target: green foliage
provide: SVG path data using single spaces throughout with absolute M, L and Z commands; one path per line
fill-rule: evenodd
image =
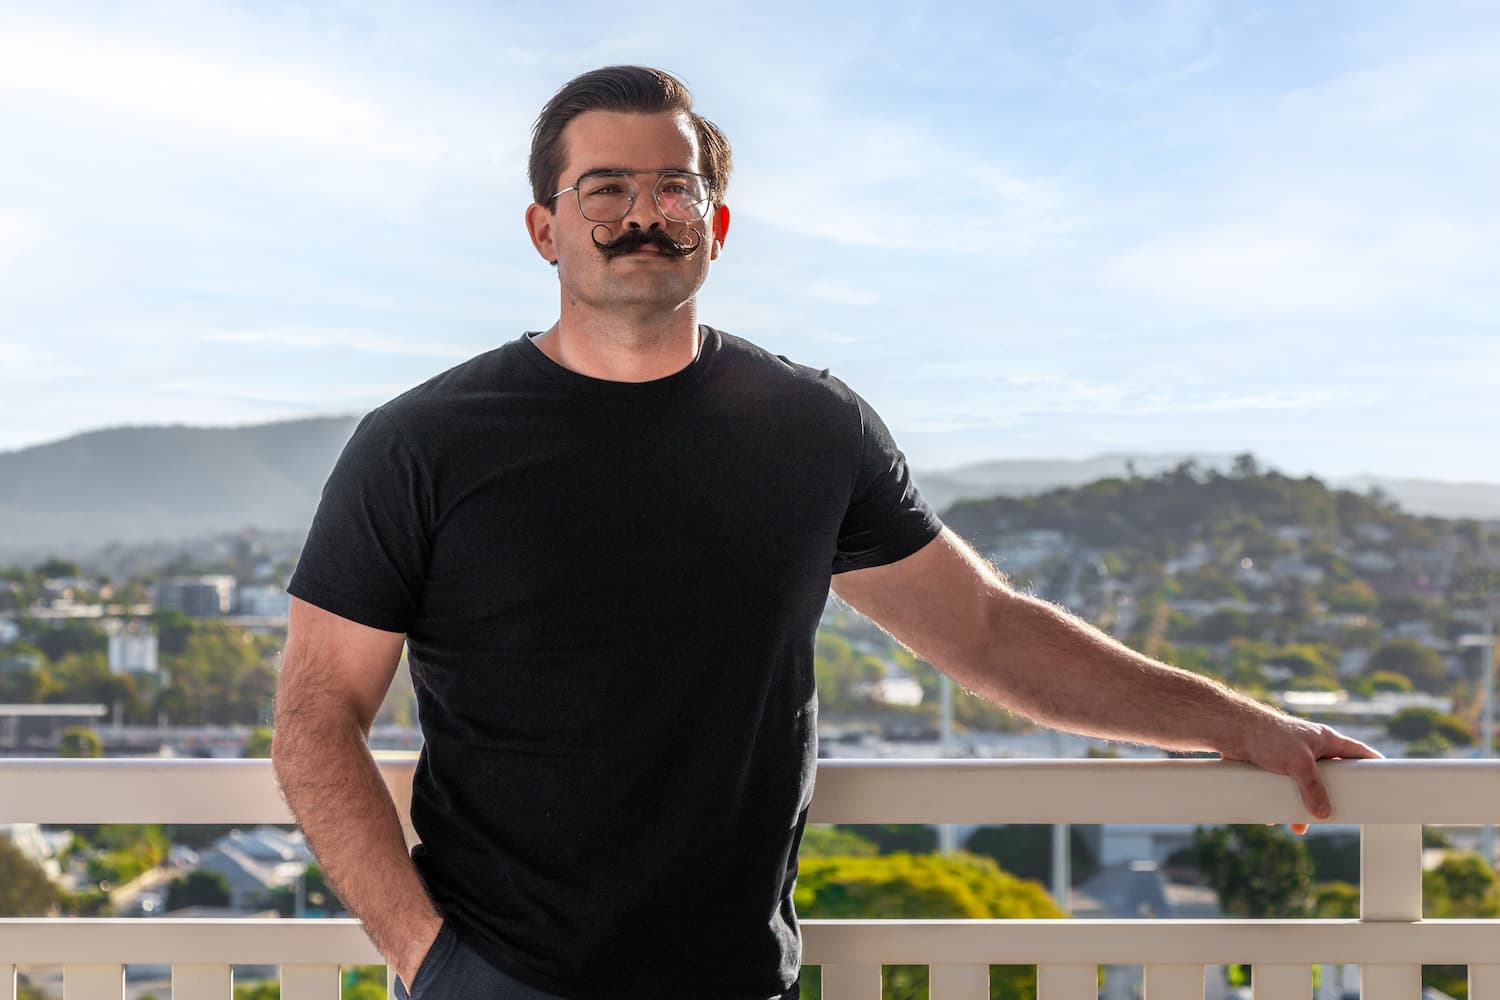
M 1451 745 L 1464 746 L 1474 745 L 1476 737 L 1471 726 L 1462 718 L 1451 713 L 1445 713 L 1423 706 L 1414 706 L 1399 711 L 1388 721 L 1387 728 L 1391 736 L 1408 741 L 1433 741 L 1444 747 Z
M 842 636 L 825 630 L 818 633 L 816 640 L 814 668 L 820 706 L 826 710 L 850 710 L 866 707 L 867 703 L 858 691 L 862 684 L 878 679 L 885 674 L 885 666 L 876 658 L 855 653 L 848 640 Z
M 1313 877 L 1317 882 L 1356 883 L 1360 882 L 1360 846 L 1358 836 L 1352 835 L 1315 833 L 1304 837 L 1302 841 L 1313 867 Z
M 279 981 L 275 979 L 269 979 L 255 982 L 251 984 L 235 985 L 233 993 L 233 1000 L 280 1000 L 280 990 Z
M 1413 689 L 1413 685 L 1411 680 L 1403 674 L 1385 670 L 1375 670 L 1368 675 L 1372 690 L 1378 692 L 1410 693 Z
M 1439 692 L 1447 681 L 1446 669 L 1441 657 L 1437 652 L 1412 639 L 1398 639 L 1384 644 L 1374 651 L 1367 670 L 1373 675 L 1377 671 L 1389 671 L 1406 677 L 1417 691 Z
M 1038 884 L 1017 879 L 1001 870 L 991 859 L 961 853 L 950 855 L 919 855 L 903 854 L 858 858 L 814 858 L 803 861 L 796 891 L 796 908 L 803 917 L 982 918 L 1056 918 L 1064 915 Z M 991 997 L 995 1000 L 1035 1000 L 1034 966 L 991 966 Z M 926 967 L 890 966 L 883 971 L 883 997 L 911 1000 L 927 996 L 928 978 Z M 821 988 L 809 980 L 803 989 L 804 1000 L 821 1000 Z
M 1232 916 L 1255 918 L 1304 916 L 1310 907 L 1313 866 L 1305 846 L 1296 838 L 1278 827 L 1236 825 L 1211 828 L 1200 827 L 1194 832 L 1198 867 L 1219 896 L 1222 909 Z
M 801 865 L 795 899 L 799 914 L 808 917 L 1056 918 L 1064 915 L 1039 884 L 1014 877 L 1000 869 L 993 860 L 961 852 L 950 855 L 896 854 L 873 857 L 809 858 Z
M 1464 965 L 1423 965 L 1422 970 L 1422 984 L 1425 989 L 1434 989 L 1456 1000 L 1468 1000 L 1468 967 Z
M 174 880 L 169 886 L 166 905 L 169 911 L 193 906 L 214 907 L 225 907 L 229 905 L 231 898 L 227 881 L 222 873 L 199 869 L 189 873 L 186 877 Z
M 908 853 L 926 853 L 936 851 L 938 844 L 938 835 L 934 827 L 914 824 L 843 824 L 835 826 L 836 830 L 849 832 L 876 846 L 879 854 Z
M 1487 918 L 1500 916 L 1500 880 L 1493 869 L 1478 853 L 1453 851 L 1449 853 L 1439 865 L 1423 873 L 1424 918 Z
M 1045 882 L 1050 879 L 1052 860 L 1052 829 L 1049 825 L 1014 824 L 1003 826 L 985 826 L 974 831 L 964 845 L 967 851 L 994 859 L 1004 870 L 1019 877 Z M 1070 826 L 1070 882 L 1077 884 L 1088 880 L 1098 871 L 1098 865 L 1078 826 Z
M 169 840 L 163 827 L 156 825 L 124 824 L 111 824 L 98 827 L 88 839 L 99 853 L 90 858 L 88 864 L 88 879 L 95 883 L 108 883 L 113 888 L 117 888 L 160 865 L 165 859 L 170 847 Z
M 340 1000 L 386 1000 L 386 967 L 377 965 L 349 967 L 342 971 Z
M 310 864 L 306 870 L 304 876 L 304 886 L 308 905 L 311 909 L 331 914 L 335 914 L 344 910 L 342 902 L 326 879 L 325 871 L 318 864 Z
M 0 838 L 0 917 L 46 917 L 58 900 L 58 891 L 42 869 L 7 838 Z
M 50 661 L 56 662 L 71 654 L 108 653 L 108 636 L 99 627 L 82 620 L 65 619 L 57 622 L 49 622 L 46 627 L 27 630 L 35 637 L 34 643 Z
M 1233 608 L 1224 608 L 1215 611 L 1204 617 L 1191 632 L 1192 637 L 1204 642 L 1213 643 L 1225 643 L 1233 639 L 1249 637 L 1255 634 L 1253 617 L 1246 611 Z
M 1357 919 L 1360 915 L 1360 891 L 1356 885 L 1340 881 L 1320 883 L 1315 889 L 1311 916 L 1322 919 Z
M 247 758 L 253 758 L 270 759 L 273 740 L 273 732 L 269 726 L 255 726 L 250 731 L 243 756 Z
M 842 829 L 826 825 L 810 824 L 805 827 L 799 849 L 799 858 L 840 856 L 857 857 L 868 857 L 877 855 L 880 851 L 876 844 L 846 828 Z
M 180 642 L 180 651 L 162 654 L 161 659 L 171 681 L 158 698 L 157 708 L 179 724 L 260 724 L 269 716 L 275 689 L 274 641 L 263 640 L 235 626 L 216 621 L 188 622 L 182 635 L 173 640 L 174 647 Z M 159 642 L 164 651 L 167 645 L 159 632 Z
M 1362 580 L 1355 579 L 1341 582 L 1332 587 L 1327 598 L 1331 611 L 1353 614 L 1370 614 L 1379 608 L 1379 597 L 1371 587 Z
M 109 915 L 110 897 L 108 893 L 96 887 L 87 887 L 74 892 L 61 892 L 59 896 L 59 909 L 64 915 L 76 917 L 97 917 Z
M 70 727 L 65 730 L 59 741 L 57 753 L 60 757 L 75 758 L 97 758 L 103 756 L 103 744 L 96 731 L 88 727 Z

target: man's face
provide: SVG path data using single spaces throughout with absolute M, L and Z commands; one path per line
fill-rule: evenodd
M 690 301 L 706 277 L 709 264 L 720 248 L 712 229 L 713 216 L 696 223 L 673 222 L 664 218 L 651 193 L 658 169 L 702 172 L 697 137 L 689 119 L 676 113 L 647 114 L 590 111 L 576 117 L 563 132 L 565 163 L 556 188 L 570 188 L 586 173 L 601 170 L 642 171 L 633 177 L 640 191 L 626 218 L 609 224 L 584 219 L 576 192 L 569 191 L 556 199 L 552 206 L 532 206 L 526 217 L 536 249 L 547 259 L 557 261 L 565 304 L 605 310 L 671 310 Z M 669 256 L 648 245 L 636 251 L 607 258 L 594 243 L 610 243 L 632 228 L 664 231 L 679 243 L 699 242 L 698 250 L 686 257 Z

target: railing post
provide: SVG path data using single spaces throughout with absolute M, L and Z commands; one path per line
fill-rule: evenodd
M 1144 972 L 1144 1000 L 1204 1000 L 1205 969 L 1200 965 L 1146 965 Z
M 1037 974 L 1038 988 L 1038 1000 L 1097 1000 L 1099 988 L 1098 967 L 1094 965 L 1052 964 L 1039 965 Z
M 64 965 L 64 1000 L 123 1000 L 125 987 L 123 964 L 93 964 L 76 963 Z
M 287 964 L 282 966 L 280 978 L 282 1000 L 340 1000 L 340 969 L 338 965 Z
M 16 1000 L 17 984 L 16 965 L 0 963 L 0 1000 Z
M 880 1000 L 882 989 L 880 965 L 826 965 L 821 966 L 822 982 L 822 995 L 825 1000 Z
M 1469 1000 L 1500 1000 L 1500 965 L 1488 964 L 1470 964 L 1469 969 Z M 0 1000 L 3 1000 L 3 989 L 0 989 Z
M 171 990 L 172 1000 L 231 1000 L 233 992 L 233 970 L 231 965 L 219 964 L 174 964 L 171 973 Z
M 989 1000 L 989 966 L 985 964 L 966 964 L 962 965 L 934 965 L 930 967 L 930 1000 Z
M 1312 969 L 1310 965 L 1277 965 L 1267 964 L 1252 966 L 1252 993 L 1256 1000 L 1312 1000 Z
M 1361 827 L 1361 921 L 1367 923 L 1413 923 L 1422 921 L 1422 827 L 1418 824 L 1366 824 Z M 1421 969 L 1419 965 L 1404 966 L 1365 964 L 1360 969 L 1361 997 L 1365 1000 L 1409 1000 L 1421 992 Z

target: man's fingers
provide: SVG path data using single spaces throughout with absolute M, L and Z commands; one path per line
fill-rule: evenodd
M 1302 758 L 1288 769 L 1288 774 L 1297 784 L 1300 796 L 1304 805 L 1313 816 L 1319 819 L 1326 819 L 1331 813 L 1331 804 L 1327 791 L 1315 762 L 1310 755 Z
M 1350 738 L 1332 730 L 1328 730 L 1325 736 L 1325 744 L 1319 756 L 1323 758 L 1366 759 L 1384 759 L 1384 755 L 1361 741 Z

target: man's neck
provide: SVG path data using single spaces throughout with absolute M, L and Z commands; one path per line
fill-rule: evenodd
M 697 356 L 701 344 L 694 303 L 690 302 L 666 317 L 656 316 L 642 323 L 633 317 L 586 315 L 564 308 L 562 317 L 548 330 L 533 340 L 551 360 L 572 371 L 597 379 L 622 382 L 646 382 L 666 377 L 688 367 Z

